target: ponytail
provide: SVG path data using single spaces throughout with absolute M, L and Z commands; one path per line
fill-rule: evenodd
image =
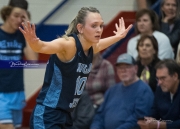
M 73 33 L 78 34 L 79 33 L 76 27 L 77 25 L 77 18 L 75 18 L 70 24 L 68 27 L 68 28 L 65 32 L 65 34 L 61 37 L 68 39 L 68 35 L 72 34 Z
M 65 32 L 65 33 L 62 37 L 66 39 L 68 39 L 68 36 L 73 33 L 75 33 L 77 36 L 79 33 L 77 29 L 77 24 L 80 24 L 85 25 L 85 19 L 88 13 L 91 12 L 96 13 L 100 13 L 99 10 L 95 9 L 97 8 L 91 7 L 82 7 L 80 11 L 79 11 L 77 16 L 75 18 L 70 24 L 68 28 Z

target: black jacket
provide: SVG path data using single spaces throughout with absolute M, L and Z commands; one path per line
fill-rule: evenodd
M 160 31 L 167 35 L 170 40 L 171 46 L 173 47 L 175 56 L 176 56 L 177 52 L 178 45 L 180 41 L 180 19 L 176 19 L 174 22 L 174 26 L 171 32 L 170 29 L 170 25 L 168 23 L 160 22 Z
M 155 59 L 151 62 L 152 63 L 148 65 L 148 66 L 150 73 L 149 85 L 154 93 L 155 93 L 155 92 L 157 85 L 156 74 L 155 65 L 161 60 L 159 59 Z M 138 77 L 140 77 L 142 72 L 144 68 L 144 66 L 142 65 L 140 60 L 138 60 L 137 63 L 138 68 L 138 72 L 137 73 Z

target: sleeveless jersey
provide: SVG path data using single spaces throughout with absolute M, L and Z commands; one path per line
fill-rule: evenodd
M 93 51 L 93 50 L 92 46 L 89 50 L 88 56 L 85 55 L 82 47 L 77 35 L 73 34 L 69 36 L 75 37 L 74 38 L 76 42 L 76 46 L 77 50 L 75 56 L 70 62 L 66 63 L 60 61 L 56 54 L 51 55 L 51 56 L 47 64 L 44 80 L 43 85 L 38 97 L 37 98 L 37 103 L 46 106 L 53 108 L 60 109 L 67 111 L 73 111 L 74 107 L 76 107 L 77 104 L 86 84 L 87 79 L 89 74 L 92 67 Z
M 9 65 L 13 62 L 18 62 L 16 61 L 22 60 L 23 55 L 23 51 L 25 46 L 26 45 L 25 40 L 21 32 L 19 31 L 14 32 L 16 33 L 11 34 L 4 32 L 1 28 L 0 30 L 0 92 L 13 92 L 22 91 L 24 90 L 23 77 L 23 69 L 21 68 L 11 68 L 8 66 L 4 68 L 4 67 L 2 68 L 1 66 L 3 62 L 6 62 L 7 65 Z

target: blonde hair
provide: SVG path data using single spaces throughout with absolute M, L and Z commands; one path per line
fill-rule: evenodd
M 78 30 L 77 29 L 77 24 L 79 24 L 79 23 L 83 25 L 85 25 L 85 19 L 88 13 L 91 12 L 96 13 L 100 13 L 99 10 L 95 9 L 97 8 L 91 7 L 82 7 L 79 11 L 77 15 L 74 19 L 69 25 L 68 29 L 66 30 L 64 35 L 62 37 L 66 38 L 67 39 L 68 39 L 68 35 L 73 33 L 78 34 L 79 34 Z

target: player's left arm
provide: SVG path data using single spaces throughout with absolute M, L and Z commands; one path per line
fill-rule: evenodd
M 94 53 L 100 52 L 102 50 L 110 46 L 115 43 L 124 38 L 132 27 L 132 24 L 128 26 L 127 30 L 125 27 L 124 19 L 122 18 L 120 19 L 119 20 L 119 26 L 116 22 L 116 25 L 115 23 L 116 31 L 113 31 L 115 35 L 113 36 L 108 37 L 103 39 L 100 39 L 99 43 L 98 43 L 94 45 L 93 46 Z

